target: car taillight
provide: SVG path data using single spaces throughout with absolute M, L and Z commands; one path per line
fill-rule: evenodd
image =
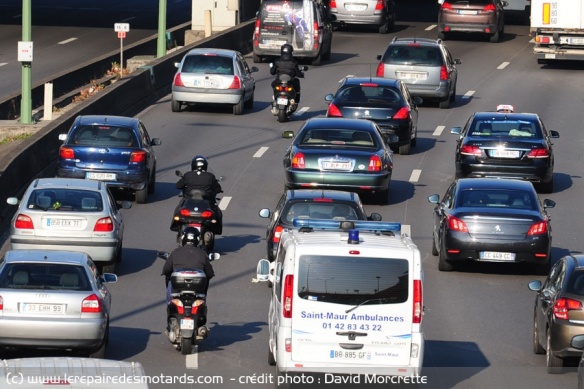
M 81 312 L 84 313 L 98 313 L 102 311 L 102 304 L 101 300 L 97 295 L 93 294 L 83 300 L 82 303 Z
M 228 89 L 240 89 L 241 87 L 241 81 L 239 77 L 240 76 L 234 75 L 233 81 L 232 82 Z
M 452 10 L 452 5 L 449 3 L 446 2 L 441 5 L 441 9 L 446 10 Z
M 461 232 L 468 232 L 468 228 L 465 222 L 451 215 L 447 215 L 447 225 L 450 230 Z
M 329 117 L 341 117 L 343 116 L 341 112 L 338 108 L 337 106 L 332 103 L 331 103 L 328 108 L 326 116 Z
M 370 157 L 368 168 L 368 171 L 381 171 L 382 165 L 382 163 L 380 158 L 378 155 L 374 155 Z
M 176 307 L 178 315 L 184 315 L 184 307 L 183 302 L 179 299 L 171 299 L 170 303 L 174 305 Z
M 147 157 L 147 153 L 144 151 L 133 151 L 130 156 L 130 158 L 129 162 L 132 163 L 142 163 L 146 162 Z
M 280 239 L 281 233 L 283 232 L 284 228 L 283 226 L 279 225 L 277 225 L 274 231 L 274 235 L 272 240 L 274 244 L 275 243 L 278 243 Z
M 298 152 L 293 156 L 292 161 L 292 168 L 300 169 L 304 169 L 305 167 L 305 157 L 303 153 L 299 152 Z
M 99 219 L 94 226 L 94 232 L 112 232 L 114 228 L 113 222 L 110 216 Z
M 445 81 L 449 79 L 449 74 L 447 69 L 445 65 L 442 65 L 440 69 L 440 79 L 441 81 Z
M 581 302 L 577 300 L 575 300 L 568 298 L 560 298 L 555 302 L 553 311 L 554 315 L 557 319 L 568 320 L 568 312 L 571 310 L 582 310 L 583 306 Z
M 483 9 L 483 11 L 488 12 L 495 12 L 496 10 L 496 8 L 494 4 L 490 4 L 486 5 Z
M 336 9 L 337 7 L 336 0 L 330 0 L 329 2 L 329 6 L 330 10 Z
M 380 62 L 377 67 L 376 74 L 377 77 L 384 77 L 384 63 L 382 62 Z
M 62 146 L 61 146 L 59 151 L 59 155 L 60 159 L 73 159 L 75 158 L 75 154 L 73 149 L 68 147 Z
M 414 280 L 413 289 L 414 293 L 413 294 L 414 297 L 413 302 L 413 324 L 420 324 L 422 320 L 423 310 L 423 303 L 422 284 L 422 280 Z
M 3 310 L 3 299 L 0 295 L 0 311 Z
M 546 148 L 535 148 L 537 149 L 532 149 L 527 156 L 529 158 L 549 158 L 550 154 L 549 155 L 549 150 Z
M 483 156 L 483 152 L 478 146 L 468 145 L 462 145 L 460 149 L 460 153 L 463 155 L 469 155 L 473 156 L 482 157 Z
M 202 212 L 201 217 L 205 219 L 213 217 L 213 212 L 210 210 L 206 210 Z
M 175 87 L 176 86 L 184 87 L 184 83 L 182 81 L 180 73 L 177 73 L 175 76 L 173 83 Z
M 34 226 L 32 220 L 29 216 L 21 214 L 19 214 L 16 219 L 15 222 L 14 227 L 18 229 L 34 229 Z
M 528 236 L 530 236 L 542 234 L 547 233 L 548 230 L 547 221 L 542 221 L 544 222 L 539 222 L 532 225 L 527 233 Z
M 405 119 L 409 118 L 410 111 L 409 110 L 407 107 L 403 107 L 399 109 L 393 117 L 393 119 Z
M 255 46 L 259 46 L 259 42 L 260 26 L 260 19 L 258 18 L 255 23 L 255 26 L 253 36 L 253 45 Z
M 181 208 L 179 211 L 180 216 L 188 217 L 191 214 L 189 209 L 185 208 Z
M 375 7 L 375 9 L 376 11 L 380 11 L 384 9 L 384 0 L 377 0 Z
M 535 38 L 535 42 L 541 44 L 551 44 L 552 42 L 552 40 L 550 36 L 541 36 L 537 35 Z
M 283 318 L 292 318 L 293 288 L 294 278 L 292 274 L 288 274 L 285 278 L 284 284 L 283 305 L 282 303 L 283 311 Z

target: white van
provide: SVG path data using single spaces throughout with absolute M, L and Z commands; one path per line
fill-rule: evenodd
M 47 386 L 63 388 L 79 389 L 83 388 L 102 389 L 148 389 L 148 378 L 145 374 L 143 366 L 140 362 L 129 362 L 104 359 L 73 357 L 40 357 L 36 358 L 27 358 L 0 360 L 0 388 L 36 389 Z
M 401 233 L 401 225 L 397 223 L 366 221 L 342 222 L 331 220 L 295 219 L 294 224 L 297 229 L 284 231 L 281 236 L 275 261 L 259 260 L 257 272 L 258 280 L 272 282 L 269 316 L 269 363 L 276 366 L 278 384 L 299 383 L 309 375 L 325 377 L 316 381 L 303 383 L 333 383 L 337 374 L 347 383 L 379 383 L 379 379 L 392 378 L 388 383 L 398 383 L 393 378 L 403 378 L 402 383 L 413 383 L 411 377 L 420 377 L 424 350 L 424 340 L 422 328 L 423 304 L 423 275 L 420 252 L 409 236 Z

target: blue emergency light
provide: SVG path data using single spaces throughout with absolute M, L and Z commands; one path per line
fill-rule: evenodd
M 358 240 L 358 231 L 368 231 L 391 232 L 401 232 L 401 223 L 397 222 L 364 221 L 342 221 L 326 219 L 299 219 L 295 218 L 293 221 L 293 227 L 300 228 L 304 227 L 307 228 L 331 230 L 352 230 L 357 231 L 357 242 Z

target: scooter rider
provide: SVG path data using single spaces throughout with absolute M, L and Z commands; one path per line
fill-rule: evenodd
M 270 69 L 270 73 L 277 76 L 271 85 L 273 90 L 278 82 L 280 75 L 285 74 L 289 75 L 291 78 L 292 85 L 297 93 L 296 100 L 297 105 L 300 101 L 300 80 L 297 78 L 303 78 L 304 74 L 300 69 L 297 62 L 292 55 L 293 51 L 293 46 L 287 43 L 281 46 L 281 56 L 274 61 L 274 65 Z

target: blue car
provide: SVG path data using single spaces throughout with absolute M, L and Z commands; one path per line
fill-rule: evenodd
M 77 116 L 68 133 L 58 136 L 64 143 L 60 148 L 57 173 L 58 177 L 104 180 L 110 188 L 128 191 L 134 194 L 137 203 L 146 203 L 147 195 L 155 192 L 156 168 L 156 159 L 153 146 L 162 144 L 159 138 L 150 138 L 145 126 L 139 119 L 130 117 L 99 115 Z

